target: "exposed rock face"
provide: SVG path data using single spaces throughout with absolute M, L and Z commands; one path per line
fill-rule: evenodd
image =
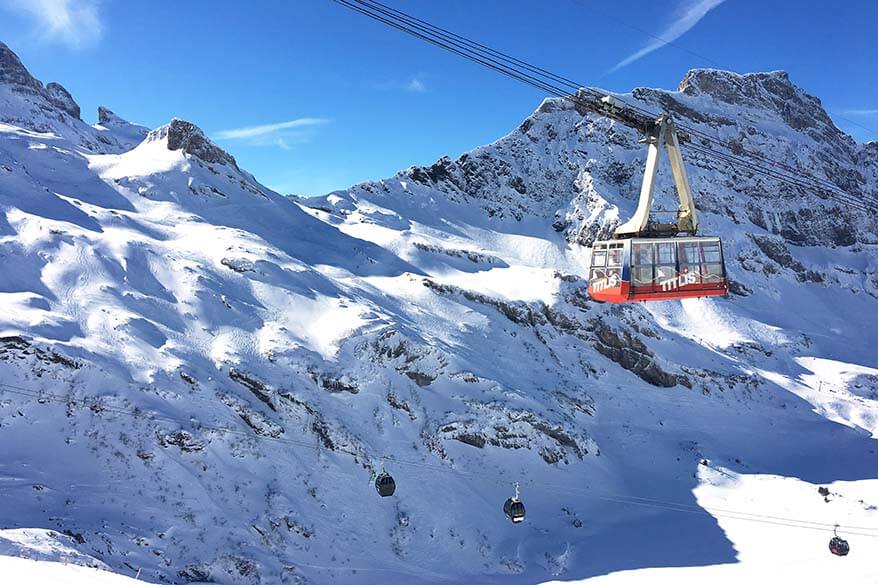
M 120 117 L 109 109 L 103 106 L 98 106 L 98 123 L 102 125 L 113 125 L 128 124 L 128 122 Z
M 93 153 L 119 153 L 129 150 L 144 139 L 147 129 L 135 125 L 101 128 L 91 126 L 81 121 L 81 109 L 70 93 L 60 83 L 52 82 L 45 85 L 31 75 L 13 51 L 6 44 L 0 43 L 0 121 L 36 132 L 47 133 L 70 140 L 73 145 Z
M 191 122 L 175 118 L 170 123 L 149 133 L 149 139 L 167 139 L 168 150 L 181 150 L 207 163 L 230 165 L 237 169 L 237 164 L 234 157 L 208 139 L 201 129 Z
M 133 148 L 145 139 L 149 133 L 149 129 L 143 126 L 131 123 L 119 116 L 109 109 L 101 105 L 98 109 L 98 122 L 97 127 L 110 132 L 116 139 L 121 144 L 129 148 Z
M 51 100 L 59 106 L 64 111 L 76 119 L 80 119 L 81 110 L 79 106 L 75 101 L 71 94 L 61 84 L 54 82 L 50 82 L 45 89 Z
M 679 85 L 678 90 L 688 95 L 708 94 L 714 98 L 733 105 L 744 105 L 766 109 L 779 113 L 790 126 L 797 130 L 816 127 L 821 124 L 835 127 L 818 98 L 807 94 L 798 89 L 791 81 L 787 72 L 781 71 L 740 75 L 724 71 L 709 69 L 696 69 L 688 72 Z
M 43 88 L 42 83 L 36 79 L 29 73 L 15 53 L 4 43 L 0 42 L 0 84 L 6 84 L 18 89 L 22 89 L 34 92 L 40 92 Z
M 80 108 L 71 95 L 61 84 L 52 81 L 44 87 L 42 83 L 31 75 L 15 53 L 6 45 L 0 41 L 0 85 L 7 85 L 16 91 L 40 95 L 56 106 L 76 119 L 80 118 Z
M 687 73 L 677 89 L 690 97 L 705 94 L 728 104 L 760 109 L 775 113 L 790 127 L 827 142 L 849 154 L 853 154 L 856 145 L 852 139 L 837 128 L 823 107 L 820 99 L 805 92 L 793 84 L 785 71 L 741 75 L 729 72 L 710 69 L 696 69 Z
M 764 236 L 751 236 L 754 242 L 757 246 L 768 258 L 782 267 L 793 271 L 800 282 L 807 282 L 821 283 L 825 281 L 825 277 L 820 273 L 812 270 L 808 270 L 804 265 L 793 257 L 788 249 L 781 240 Z
M 624 368 L 634 373 L 647 382 L 653 385 L 663 387 L 672 387 L 681 383 L 691 388 L 689 381 L 662 370 L 655 362 L 654 355 L 640 339 L 627 331 L 622 331 L 621 334 L 606 326 L 600 326 L 597 330 L 597 339 L 594 345 L 595 349 Z

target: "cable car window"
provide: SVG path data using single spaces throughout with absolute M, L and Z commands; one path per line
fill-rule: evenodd
M 704 282 L 721 282 L 723 279 L 723 269 L 722 264 L 706 264 L 702 266 L 702 278 Z
M 658 243 L 656 246 L 656 256 L 657 264 L 667 264 L 676 265 L 676 247 L 674 243 Z
M 632 264 L 636 266 L 648 266 L 654 263 L 653 255 L 654 253 L 654 245 L 650 243 L 634 243 L 632 249 Z
M 613 248 L 609 250 L 608 261 L 608 266 L 620 266 L 622 262 L 622 248 Z
M 632 276 L 632 286 L 650 286 L 653 282 L 653 265 L 647 265 L 645 266 L 632 266 L 631 270 Z
M 680 244 L 679 257 L 682 271 L 682 264 L 693 265 L 700 263 L 700 246 L 698 242 L 684 242 Z
M 606 277 L 606 270 L 601 268 L 592 269 L 591 274 L 590 281 L 594 282 L 595 281 Z
M 659 265 L 655 267 L 655 280 L 657 284 L 661 284 L 661 283 L 676 277 L 676 268 L 674 265 L 664 266 Z
M 700 283 L 701 264 L 700 259 L 700 251 L 701 245 L 697 242 L 684 242 L 679 245 L 679 265 L 680 275 L 686 275 L 682 285 Z
M 702 245 L 702 251 L 704 262 L 711 263 L 719 263 L 722 261 L 720 247 L 718 242 L 704 242 Z
M 592 267 L 602 267 L 606 265 L 606 258 L 607 254 L 606 251 L 594 251 L 592 258 Z

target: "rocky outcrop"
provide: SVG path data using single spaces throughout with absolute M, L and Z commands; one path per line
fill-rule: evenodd
M 71 370 L 79 369 L 81 365 L 76 361 L 53 350 L 35 343 L 31 340 L 20 336 L 0 337 L 0 361 L 15 361 L 26 360 L 32 363 L 31 368 L 39 377 L 46 366 L 58 365 Z
M 776 212 L 767 212 L 764 207 L 753 202 L 749 202 L 744 209 L 748 219 L 755 225 L 781 237 L 789 243 L 799 246 L 851 246 L 864 236 L 858 233 L 849 214 L 834 213 L 823 207 L 804 207 Z
M 98 106 L 98 123 L 107 126 L 117 126 L 130 124 L 128 122 L 117 115 L 114 112 L 103 106 Z
M 387 329 L 376 336 L 367 344 L 360 348 L 361 353 L 387 364 L 395 366 L 396 371 L 410 379 L 419 387 L 426 387 L 432 384 L 444 371 L 447 361 L 444 355 L 435 348 L 419 346 L 411 342 L 394 329 Z
M 169 150 L 180 150 L 206 163 L 228 165 L 238 169 L 237 164 L 234 157 L 212 142 L 198 126 L 185 120 L 174 118 L 170 123 L 149 133 L 148 140 L 165 140 Z
M 782 268 L 788 269 L 794 272 L 798 281 L 803 282 L 823 283 L 827 278 L 822 273 L 808 269 L 799 261 L 794 258 L 782 240 L 765 236 L 751 235 L 752 240 L 765 256 Z M 766 275 L 777 271 L 774 270 L 766 270 Z
M 691 388 L 690 382 L 684 377 L 672 374 L 663 370 L 656 364 L 654 355 L 644 343 L 636 336 L 627 331 L 618 332 L 605 325 L 598 325 L 596 329 L 597 338 L 594 344 L 595 349 L 600 353 L 654 386 L 665 387 L 673 387 L 679 383 Z
M 185 453 L 190 453 L 203 451 L 205 447 L 205 443 L 195 437 L 189 432 L 182 430 L 169 433 L 159 433 L 157 437 L 160 445 L 164 447 L 171 446 L 175 446 Z
M 79 119 L 81 113 L 79 105 L 75 101 L 71 94 L 60 84 L 55 82 L 49 82 L 46 86 L 45 90 L 51 101 L 64 111 L 74 118 Z
M 568 428 L 564 425 L 548 421 L 534 412 L 512 408 L 501 403 L 468 401 L 468 414 L 440 424 L 437 430 L 437 435 L 440 439 L 457 441 L 480 449 L 489 446 L 507 449 L 536 449 L 546 463 L 552 464 L 560 462 L 568 463 L 570 453 L 580 460 L 589 453 L 590 440 L 586 437 L 578 436 L 574 427 Z
M 707 94 L 720 101 L 734 105 L 741 105 L 768 110 L 779 114 L 790 127 L 799 130 L 826 125 L 841 133 L 835 126 L 823 107 L 819 99 L 806 93 L 792 83 L 787 72 L 777 71 L 762 73 L 741 74 L 713 69 L 695 69 L 687 72 L 677 89 L 687 95 Z
M 43 91 L 42 83 L 33 77 L 28 71 L 14 52 L 4 43 L 0 42 L 0 85 L 7 85 L 17 90 L 38 93 Z

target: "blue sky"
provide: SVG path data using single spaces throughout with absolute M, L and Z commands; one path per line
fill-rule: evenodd
M 0 0 L 0 39 L 10 45 L 39 79 L 65 84 L 83 108 L 83 119 L 93 123 L 98 105 L 105 105 L 128 119 L 154 128 L 175 116 L 194 121 L 264 183 L 286 193 L 320 194 L 367 179 L 385 177 L 412 164 L 427 164 L 444 155 L 454 156 L 507 134 L 541 102 L 539 92 L 352 13 L 327 0 L 257 1 L 247 3 L 203 0 L 137 2 L 125 0 Z M 548 3 L 529 0 L 385 0 L 388 4 L 582 82 L 624 92 L 638 86 L 674 88 L 690 67 L 718 67 L 744 72 L 786 69 L 795 83 L 821 98 L 839 126 L 861 141 L 878 139 L 878 1 L 858 0 L 828 4 L 823 0 L 616 0 L 556 0 Z

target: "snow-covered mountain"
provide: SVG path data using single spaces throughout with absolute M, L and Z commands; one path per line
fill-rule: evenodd
M 37 82 L 5 45 L 0 44 L 0 487 L 0 555 L 29 557 L 46 572 L 46 560 L 87 565 L 154 582 L 279 583 L 528 583 L 606 575 L 608 580 L 736 581 L 778 570 L 805 583 L 825 575 L 856 584 L 874 578 L 878 539 L 878 359 L 878 224 L 874 215 L 686 151 L 704 232 L 722 235 L 734 293 L 729 298 L 615 307 L 593 303 L 586 294 L 587 245 L 633 211 L 645 152 L 634 131 L 577 111 L 564 100 L 546 100 L 521 126 L 492 145 L 316 199 L 287 198 L 263 186 L 192 123 L 178 119 L 148 133 L 102 107 L 96 126 L 84 123 L 73 97 L 59 85 Z M 681 123 L 805 170 L 861 197 L 878 195 L 878 145 L 856 143 L 837 128 L 818 102 L 779 72 L 747 75 L 696 69 L 675 92 L 639 88 L 621 98 L 673 113 Z M 835 522 L 849 528 L 852 552 L 845 560 L 831 557 L 825 547 Z M 528 520 L 514 527 L 500 509 L 519 481 Z M 383 463 L 399 485 L 393 498 L 379 498 L 371 482 Z M 661 176 L 659 205 L 672 205 L 671 180 Z

